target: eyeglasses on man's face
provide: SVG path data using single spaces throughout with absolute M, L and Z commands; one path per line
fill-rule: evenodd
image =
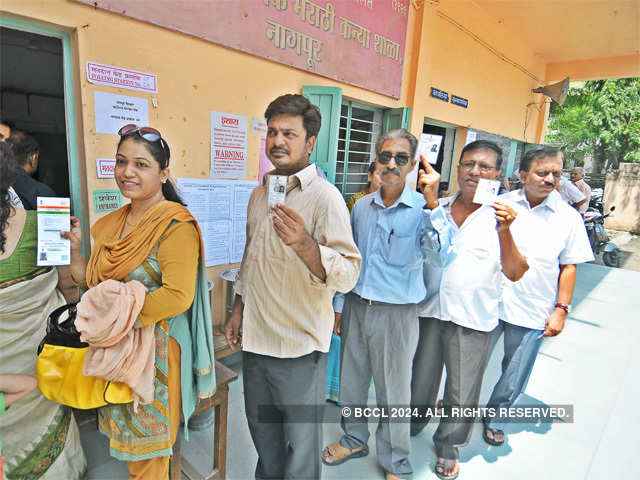
M 409 154 L 402 152 L 394 153 L 387 151 L 382 151 L 378 156 L 378 162 L 383 165 L 388 165 L 392 158 L 395 158 L 395 162 L 397 166 L 404 166 L 408 164 L 410 159 Z
M 482 173 L 487 173 L 491 171 L 492 170 L 496 169 L 496 167 L 485 163 L 469 161 L 470 162 L 462 162 L 458 165 L 466 171 L 470 171 L 477 165 L 479 169 Z
M 533 172 L 536 176 L 544 179 L 545 178 L 551 174 L 556 179 L 560 179 L 562 175 L 562 171 L 560 170 L 555 171 L 553 170 L 533 170 Z

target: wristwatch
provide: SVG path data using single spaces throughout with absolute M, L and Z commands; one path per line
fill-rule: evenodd
M 572 308 L 570 304 L 560 303 L 556 303 L 555 306 L 557 308 L 564 309 L 567 314 L 570 313 L 570 312 Z

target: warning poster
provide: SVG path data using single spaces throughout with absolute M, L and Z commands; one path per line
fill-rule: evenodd
M 246 116 L 241 116 L 219 112 L 211 111 L 211 156 L 210 177 L 215 178 L 242 179 L 246 178 L 246 166 L 248 119 Z

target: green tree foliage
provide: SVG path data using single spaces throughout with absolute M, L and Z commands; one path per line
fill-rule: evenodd
M 587 81 L 583 86 L 571 87 L 565 103 L 562 107 L 554 103 L 551 107 L 546 143 L 560 146 L 564 148 L 569 159 L 580 159 L 585 154 L 593 154 L 595 171 L 611 168 L 617 168 L 620 162 L 640 162 L 640 78 L 625 78 L 627 79 Z

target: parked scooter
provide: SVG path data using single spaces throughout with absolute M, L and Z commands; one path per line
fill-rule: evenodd
M 594 188 L 591 193 L 591 197 L 589 203 L 589 207 L 597 210 L 600 214 L 604 214 L 603 199 L 603 188 Z
M 604 227 L 604 220 L 615 210 L 615 206 L 612 206 L 609 212 L 605 215 L 592 208 L 588 209 L 584 216 L 584 222 L 587 232 L 590 244 L 595 257 L 601 252 L 603 252 L 602 258 L 605 265 L 612 267 L 619 267 L 620 259 L 620 251 L 618 246 L 614 243 L 610 241 L 608 236 Z

